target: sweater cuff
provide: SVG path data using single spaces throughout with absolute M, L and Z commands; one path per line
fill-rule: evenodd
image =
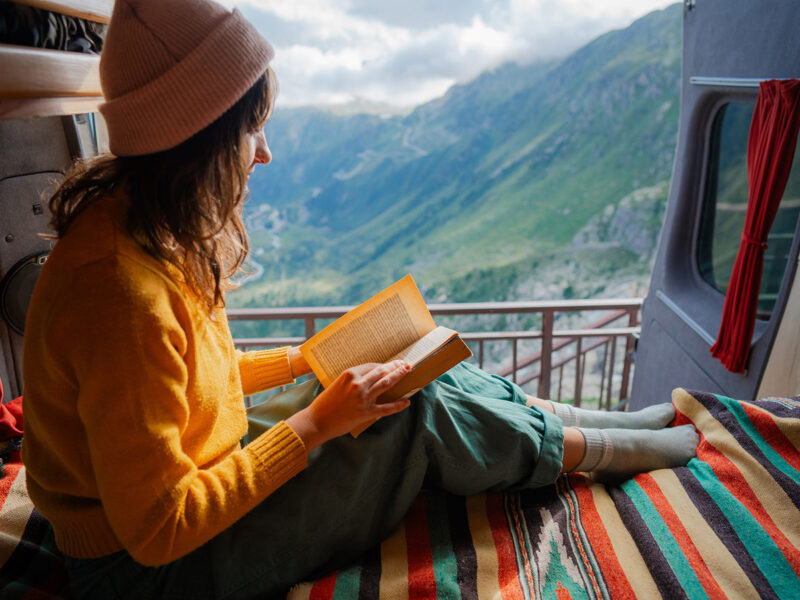
M 263 473 L 267 474 L 272 481 L 274 486 L 278 487 L 306 468 L 308 455 L 304 444 L 301 439 L 286 422 L 281 421 L 258 437 L 244 448 L 252 454 Z
M 293 383 L 294 379 L 292 375 L 288 353 L 289 347 L 248 352 L 239 354 L 239 368 L 243 394 L 248 395 L 282 385 Z

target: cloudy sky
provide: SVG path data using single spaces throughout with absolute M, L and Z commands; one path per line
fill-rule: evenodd
M 468 81 L 484 71 L 511 60 L 524 63 L 564 56 L 604 32 L 627 26 L 638 17 L 671 4 L 675 0 L 222 0 L 229 6 L 238 6 L 276 48 L 276 56 L 273 65 L 279 77 L 281 90 L 278 106 L 329 105 L 363 102 L 401 106 L 413 106 L 442 95 L 451 85 Z

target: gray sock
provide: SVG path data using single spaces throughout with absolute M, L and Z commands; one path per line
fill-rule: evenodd
M 583 435 L 586 441 L 586 451 L 584 457 L 574 470 L 579 471 L 592 472 L 597 480 L 607 482 L 614 482 L 626 479 L 636 474 L 663 468 L 670 468 L 686 465 L 688 461 L 696 455 L 696 449 L 699 442 L 699 436 L 691 424 L 677 427 L 653 430 L 609 429 L 578 429 Z
M 565 427 L 579 427 L 604 429 L 608 428 L 629 429 L 661 429 L 670 423 L 675 418 L 675 410 L 671 403 L 665 403 L 656 405 L 634 412 L 591 410 L 579 408 L 566 404 L 550 401 L 554 409 L 555 414 L 561 418 Z

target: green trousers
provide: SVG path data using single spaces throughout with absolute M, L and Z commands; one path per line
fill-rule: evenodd
M 235 524 L 189 555 L 156 569 L 138 564 L 125 551 L 95 560 L 66 559 L 74 592 L 78 598 L 133 598 L 138 599 L 269 598 L 283 596 L 291 585 L 347 564 L 384 539 L 400 521 L 421 489 L 428 488 L 466 495 L 486 491 L 527 489 L 552 484 L 560 472 L 563 449 L 563 431 L 560 419 L 547 412 L 525 406 L 525 395 L 516 385 L 462 363 L 417 393 L 406 411 L 380 420 L 356 439 L 346 436 L 330 441 L 311 453 L 308 468 L 283 486 Z M 255 433 L 307 405 L 320 390 L 314 381 L 289 389 L 251 411 L 251 430 Z

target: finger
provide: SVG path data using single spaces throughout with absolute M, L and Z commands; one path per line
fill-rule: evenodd
M 376 367 L 380 365 L 380 363 L 364 363 L 349 368 L 341 372 L 334 382 L 349 387 L 352 383 L 359 387 L 363 385 L 365 375 L 369 373 Z
M 364 363 L 352 367 L 346 370 L 352 374 L 356 376 L 362 376 L 371 371 L 383 363 Z
M 390 362 L 376 365 L 373 369 L 364 375 L 362 380 L 367 390 L 372 391 L 372 387 L 388 375 L 390 375 L 396 371 L 405 372 L 410 368 L 404 361 L 396 360 Z
M 408 364 L 401 361 L 392 361 L 400 363 L 394 368 L 384 373 L 382 377 L 374 382 L 369 391 L 370 396 L 375 397 L 379 396 L 392 387 L 412 369 Z
M 378 416 L 386 416 L 400 412 L 410 406 L 410 400 L 406 398 L 398 400 L 374 405 L 373 415 Z

